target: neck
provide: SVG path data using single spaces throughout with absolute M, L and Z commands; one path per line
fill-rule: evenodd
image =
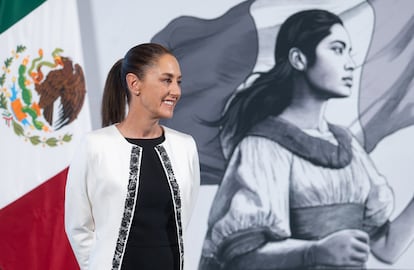
M 156 138 L 161 136 L 163 131 L 159 123 L 158 119 L 144 119 L 137 117 L 132 117 L 129 113 L 126 118 L 117 126 L 123 136 L 129 138 Z
M 317 129 L 321 131 L 325 129 L 325 122 L 324 115 L 328 99 L 319 95 L 315 94 L 316 91 L 309 86 L 309 84 L 304 81 L 299 79 L 294 82 L 292 92 L 293 90 L 293 95 L 291 104 L 281 113 L 280 117 L 288 121 L 302 129 Z

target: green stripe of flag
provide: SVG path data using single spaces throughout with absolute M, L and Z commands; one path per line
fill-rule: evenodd
M 0 0 L 0 34 L 2 33 L 14 24 L 32 11 L 47 0 Z

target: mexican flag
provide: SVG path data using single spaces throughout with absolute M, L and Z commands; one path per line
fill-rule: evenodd
M 55 0 L 1 0 L 0 7 L 0 150 L 0 270 L 41 269 L 79 269 L 64 230 L 64 191 L 68 166 L 80 139 L 91 127 L 84 71 L 80 31 L 76 0 L 59 1 Z

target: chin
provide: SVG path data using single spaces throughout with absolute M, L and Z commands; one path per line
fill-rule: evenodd
M 324 95 L 329 99 L 330 98 L 346 98 L 350 96 L 351 94 L 351 88 L 347 87 L 342 87 L 344 88 L 333 90 L 321 90 Z
M 164 114 L 159 117 L 162 119 L 171 119 L 173 117 L 173 113 L 169 114 Z
M 337 93 L 333 95 L 332 98 L 346 98 L 350 96 L 350 93 Z
M 352 89 L 347 87 L 345 90 L 341 91 L 338 92 L 338 97 L 341 98 L 345 98 L 351 96 L 352 91 L 350 90 Z

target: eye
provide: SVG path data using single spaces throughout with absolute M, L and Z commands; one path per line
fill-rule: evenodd
M 344 51 L 344 48 L 340 46 L 335 46 L 333 47 L 332 48 L 332 49 L 335 53 L 336 54 L 342 55 Z
M 167 78 L 162 81 L 168 84 L 172 83 L 172 79 L 171 78 Z

